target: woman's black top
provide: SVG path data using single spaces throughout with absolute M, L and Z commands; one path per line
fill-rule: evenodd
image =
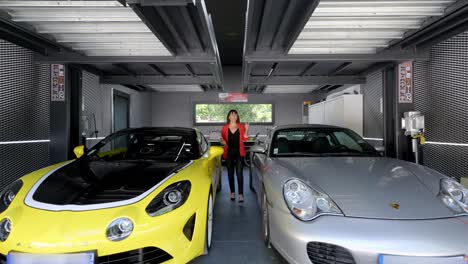
M 240 139 L 239 130 L 238 128 L 234 134 L 233 132 L 232 134 L 231 129 L 229 129 L 228 134 L 228 155 L 240 155 L 239 148 L 239 141 Z

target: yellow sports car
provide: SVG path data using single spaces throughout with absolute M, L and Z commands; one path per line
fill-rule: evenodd
M 81 146 L 74 149 L 78 159 L 41 169 L 23 177 L 10 185 L 0 193 L 0 263 L 17 264 L 54 263 L 80 264 L 105 263 L 185 263 L 202 254 L 207 253 L 210 248 L 215 194 L 220 185 L 222 148 L 210 147 L 200 130 L 185 128 L 140 128 L 120 131 L 109 136 L 87 151 Z

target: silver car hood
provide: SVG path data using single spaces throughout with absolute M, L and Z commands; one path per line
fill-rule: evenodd
M 354 217 L 392 219 L 424 219 L 443 218 L 453 216 L 453 214 L 436 196 L 439 190 L 439 183 L 442 175 L 434 171 L 418 165 L 398 160 L 378 157 L 313 157 L 295 158 L 271 158 L 273 169 L 282 170 L 294 177 L 300 178 L 312 187 L 329 195 L 336 203 L 346 216 Z M 398 204 L 399 209 L 392 207 L 392 204 Z

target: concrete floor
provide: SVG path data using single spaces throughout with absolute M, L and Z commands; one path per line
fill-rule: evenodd
M 258 264 L 262 263 L 269 264 L 281 263 L 280 258 L 274 250 L 265 247 L 262 238 L 260 211 L 256 202 L 256 198 L 255 193 L 250 190 L 248 186 L 248 171 L 244 168 L 244 192 L 245 200 L 244 204 L 239 204 L 237 200 L 233 202 L 230 199 L 230 192 L 226 170 L 224 169 L 222 179 L 222 189 L 217 195 L 214 210 L 213 237 L 212 246 L 208 255 L 199 257 L 190 263 L 193 264 L 202 264 L 221 263 L 225 264 L 254 263 Z

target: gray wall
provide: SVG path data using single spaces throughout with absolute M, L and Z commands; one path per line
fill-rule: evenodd
M 136 127 L 151 126 L 151 108 L 152 93 L 144 93 L 129 89 L 120 85 L 101 85 L 99 82 L 99 77 L 90 73 L 83 71 L 83 110 L 84 122 L 88 124 L 87 137 L 90 137 L 95 129 L 93 119 L 93 114 L 95 115 L 96 121 L 96 128 L 99 132 L 99 137 L 103 137 L 109 135 L 112 131 L 112 90 L 114 89 L 127 94 L 130 96 L 130 127 Z M 98 140 L 88 140 L 88 146 L 95 144 Z
M 27 173 L 48 165 L 49 161 L 49 142 L 39 143 L 5 144 L 5 142 L 39 140 L 49 140 L 49 129 L 50 67 L 45 65 L 37 65 L 33 63 L 33 53 L 30 51 L 0 39 L 0 142 L 4 142 L 0 145 L 0 189 Z
M 415 109 L 424 113 L 426 120 L 426 139 L 431 142 L 454 143 L 468 144 L 468 45 L 468 31 L 441 43 L 431 48 L 430 62 L 415 63 Z M 468 146 L 441 145 L 427 144 L 424 148 L 424 164 L 448 175 L 457 178 L 468 177 Z
M 193 108 L 195 103 L 214 103 L 218 102 L 218 93 L 214 92 L 196 93 L 197 92 L 189 93 L 153 93 L 152 98 L 152 126 L 178 126 L 193 127 Z M 317 96 L 310 93 L 308 94 L 249 94 L 249 103 L 273 103 L 274 107 L 274 111 L 275 125 L 302 123 L 302 109 L 303 101 L 312 100 L 316 100 Z M 241 67 L 224 67 L 224 90 L 230 92 L 241 92 Z M 249 134 L 255 134 L 258 132 L 265 135 L 267 126 L 252 125 Z M 207 134 L 211 131 L 216 130 L 220 130 L 220 126 L 199 126 L 200 130 Z
M 195 103 L 214 103 L 218 102 L 218 93 L 154 93 L 152 102 L 153 118 L 152 126 L 183 126 L 190 127 L 194 126 L 193 121 L 193 108 Z M 274 111 L 275 125 L 302 123 L 302 105 L 304 100 L 311 100 L 310 95 L 298 94 L 249 94 L 249 103 L 273 103 Z M 262 134 L 266 133 L 266 126 L 252 125 L 249 134 L 256 134 L 258 131 Z M 220 130 L 220 127 L 204 126 L 198 126 L 204 133 L 208 133 L 212 130 Z

